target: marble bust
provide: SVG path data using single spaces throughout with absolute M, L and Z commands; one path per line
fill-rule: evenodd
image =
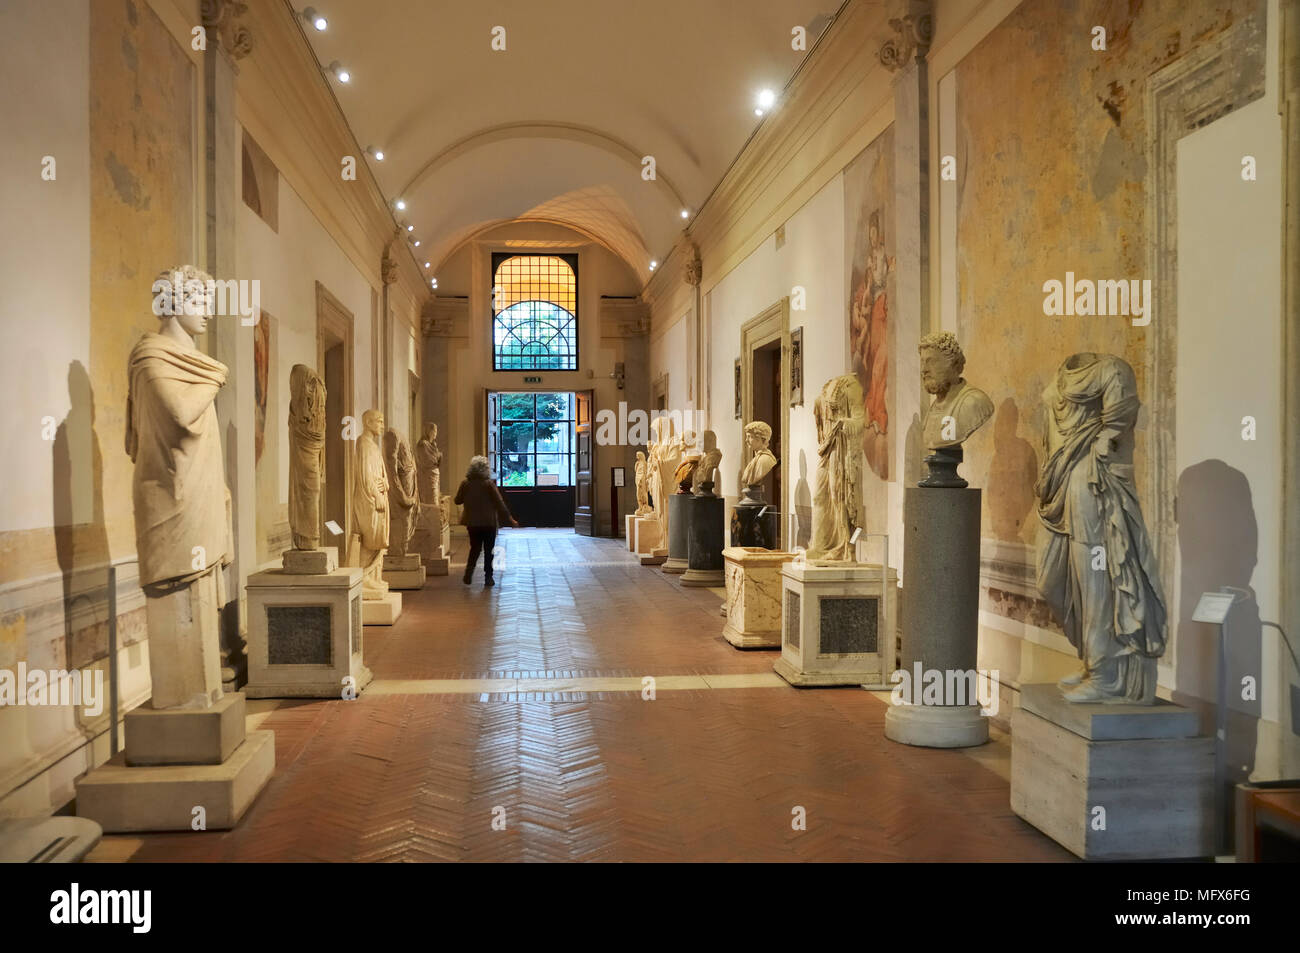
M 1138 502 L 1133 470 L 1134 428 L 1140 407 L 1134 370 L 1118 356 L 1079 352 L 1063 361 L 1043 395 L 1047 413 L 1044 463 L 1035 489 L 1039 516 L 1048 537 L 1038 551 L 1038 589 L 1082 661 L 1082 670 L 1059 683 L 1067 702 L 1154 703 L 1157 660 L 1167 650 L 1166 612 L 1152 547 Z M 1105 554 L 1105 571 L 1097 570 L 1097 553 Z
M 397 556 L 406 555 L 408 545 L 416 529 L 416 465 L 406 438 L 390 427 L 384 435 L 385 461 L 388 484 L 388 496 L 390 520 L 389 543 L 386 554 Z
M 861 439 L 865 426 L 864 400 L 862 388 L 856 376 L 851 374 L 829 380 L 815 401 L 814 414 L 819 444 L 816 490 L 813 502 L 813 536 L 806 558 L 829 562 L 856 562 L 854 531 L 863 527 L 861 474 L 863 458 Z
M 744 433 L 746 444 L 753 455 L 741 470 L 739 477 L 739 485 L 741 489 L 761 483 L 777 463 L 775 456 L 768 447 L 772 433 L 770 425 L 760 421 L 753 421 L 745 426 Z
M 363 432 L 357 440 L 353 500 L 353 515 L 358 547 L 358 565 L 363 569 L 363 599 L 383 599 L 388 593 L 388 584 L 382 579 L 382 559 L 389 544 L 390 524 L 387 471 L 380 445 L 384 430 L 385 420 L 382 411 L 371 409 L 363 415 Z
M 702 436 L 703 452 L 694 470 L 692 481 L 691 492 L 696 496 L 706 496 L 711 495 L 715 478 L 714 474 L 719 467 L 722 454 L 717 447 L 717 438 L 715 432 L 707 429 Z
M 289 465 L 288 510 L 293 549 L 308 550 L 319 547 L 321 527 L 320 512 L 320 490 L 324 463 L 326 390 L 322 380 L 311 368 L 298 363 L 292 368 L 290 380 L 290 399 L 288 421 L 289 449 Z
M 124 449 L 134 464 L 133 483 L 134 516 L 140 585 L 144 589 L 153 708 L 208 708 L 223 697 L 218 636 L 218 608 L 226 603 L 223 567 L 231 560 L 232 540 L 224 462 L 215 399 L 227 380 L 228 367 L 198 349 L 193 338 L 205 331 L 212 309 L 211 295 L 203 292 L 210 277 L 191 265 L 161 273 L 152 288 L 172 288 L 174 304 L 161 308 L 157 297 L 154 310 L 161 323 L 158 331 L 144 334 L 129 354 Z
M 924 419 L 922 433 L 924 445 L 932 454 L 926 458 L 930 473 L 919 485 L 926 487 L 966 487 L 967 482 L 956 474 L 956 468 L 962 459 L 961 445 L 993 414 L 993 403 L 985 393 L 969 385 L 961 375 L 965 365 L 965 357 L 954 334 L 945 331 L 928 334 L 921 339 L 919 347 L 923 388 L 934 397 Z

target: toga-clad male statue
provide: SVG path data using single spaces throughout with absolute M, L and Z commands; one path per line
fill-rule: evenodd
M 291 372 L 288 424 L 289 442 L 289 465 L 288 508 L 293 548 L 300 550 L 316 549 L 320 543 L 320 487 L 324 466 L 326 389 L 322 380 L 312 369 L 302 364 L 295 364 Z

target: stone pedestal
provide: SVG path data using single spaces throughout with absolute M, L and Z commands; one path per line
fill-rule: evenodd
M 756 485 L 744 488 L 741 498 L 733 508 L 731 516 L 729 546 L 734 547 L 759 548 L 777 550 L 780 544 L 780 515 L 776 506 L 767 504 L 763 498 L 762 487 Z
M 629 552 L 635 552 L 635 525 L 638 518 L 633 514 L 625 514 L 625 530 L 624 534 L 627 548 Z
M 1214 853 L 1214 739 L 1198 736 L 1199 722 L 1196 712 L 1160 700 L 1154 705 L 1068 703 L 1055 685 L 1027 684 L 1021 688 L 1020 707 L 1012 713 L 1011 806 L 1014 812 L 1081 858 L 1089 860 L 1131 860 L 1207 857 Z
M 341 567 L 327 574 L 297 575 L 271 569 L 250 576 L 247 587 L 249 638 L 249 681 L 245 690 L 249 697 L 300 697 L 341 698 L 345 689 L 345 677 L 357 694 L 373 677 L 363 661 L 363 630 L 362 569 L 355 567 Z
M 669 536 L 666 558 L 660 569 L 665 573 L 678 574 L 685 573 L 688 567 L 687 556 L 688 537 L 690 516 L 688 508 L 691 497 L 687 494 L 674 494 L 668 498 L 669 524 Z
M 338 547 L 319 547 L 305 550 L 290 549 L 282 552 L 282 564 L 284 572 L 294 574 L 323 574 L 332 572 L 338 568 Z
M 660 548 L 661 538 L 661 525 L 658 520 L 640 517 L 635 519 L 635 547 L 633 551 L 639 556 L 642 565 L 661 565 L 667 556 L 656 556 L 655 552 Z
M 756 548 L 730 547 L 723 550 L 727 596 L 724 611 L 727 621 L 722 633 L 729 643 L 740 649 L 780 648 L 782 616 L 782 567 L 794 558 L 794 553 Z
M 223 695 L 219 624 L 218 575 L 222 570 L 215 565 L 190 582 L 161 595 L 146 593 L 145 601 L 153 698 L 159 708 L 207 708 Z
M 222 699 L 208 709 L 155 709 L 149 701 L 124 716 L 125 762 L 127 766 L 187 765 L 218 765 L 228 760 L 245 738 L 245 694 L 240 692 L 224 694 Z
M 882 568 L 878 565 L 855 563 L 832 563 L 823 565 L 790 562 L 781 567 L 783 633 L 781 658 L 774 665 L 775 671 L 794 686 L 863 685 L 870 688 L 889 689 L 888 676 L 894 667 L 895 645 L 892 628 L 896 609 L 897 573 L 887 569 L 882 591 Z
M 402 597 L 400 592 L 391 592 L 378 599 L 372 599 L 366 598 L 362 600 L 362 625 L 393 625 L 400 616 L 402 611 Z
M 688 496 L 682 510 L 686 517 L 687 529 L 687 569 L 682 578 L 682 585 L 693 587 L 720 587 L 725 585 L 723 565 L 725 502 L 721 497 L 709 496 Z
M 403 555 L 392 555 L 386 554 L 383 558 L 382 578 L 388 583 L 391 589 L 410 590 L 422 588 L 425 582 L 425 571 L 419 554 L 414 552 Z
M 977 666 L 981 492 L 977 488 L 907 488 L 904 492 L 904 578 L 908 581 L 903 595 L 901 645 L 902 676 L 908 681 L 904 699 L 909 703 L 892 705 L 886 715 L 885 736 L 899 743 L 932 747 L 963 747 L 984 744 L 988 739 L 988 722 L 973 691 L 978 682 Z M 923 704 L 923 687 L 915 675 L 935 671 L 945 688 L 941 704 Z
M 450 526 L 445 524 L 442 519 L 442 510 L 438 505 L 430 503 L 420 503 L 417 519 L 417 527 L 407 548 L 409 552 L 418 554 L 427 576 L 447 575 L 449 571 L 450 541 Z M 404 586 L 397 588 L 410 588 Z

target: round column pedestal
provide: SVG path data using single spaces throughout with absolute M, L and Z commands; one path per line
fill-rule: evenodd
M 723 552 L 725 503 L 721 497 L 709 496 L 687 496 L 682 510 L 685 514 L 688 528 L 687 551 L 687 569 L 682 578 L 682 585 L 694 587 L 721 587 L 725 585 Z
M 664 573 L 677 574 L 685 573 L 688 567 L 687 556 L 687 542 L 691 510 L 686 501 L 690 498 L 688 494 L 674 494 L 668 498 L 669 534 L 667 558 L 660 568 Z
M 989 741 L 988 719 L 980 714 L 980 706 L 932 706 L 914 704 L 910 705 L 892 705 L 886 713 L 885 737 L 896 742 L 916 746 L 947 748 L 976 746 Z
M 979 745 L 989 740 L 987 718 L 981 716 L 977 685 L 996 691 L 990 679 L 980 679 L 977 669 L 981 491 L 976 489 L 947 486 L 906 488 L 904 500 L 904 577 L 901 643 L 902 680 L 895 689 L 905 703 L 892 705 L 886 716 L 886 737 L 896 742 L 918 746 L 949 748 Z

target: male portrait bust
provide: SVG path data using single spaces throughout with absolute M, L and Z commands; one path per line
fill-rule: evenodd
M 954 333 L 943 331 L 924 335 L 919 344 L 923 388 L 934 397 L 923 423 L 924 446 L 929 450 L 959 446 L 990 418 L 993 411 L 992 401 L 984 392 L 969 385 L 962 375 L 966 359 Z
M 741 489 L 761 483 L 777 462 L 775 457 L 768 447 L 772 432 L 770 425 L 760 421 L 754 421 L 745 426 L 744 433 L 747 445 L 754 455 L 742 469 L 739 479 Z

